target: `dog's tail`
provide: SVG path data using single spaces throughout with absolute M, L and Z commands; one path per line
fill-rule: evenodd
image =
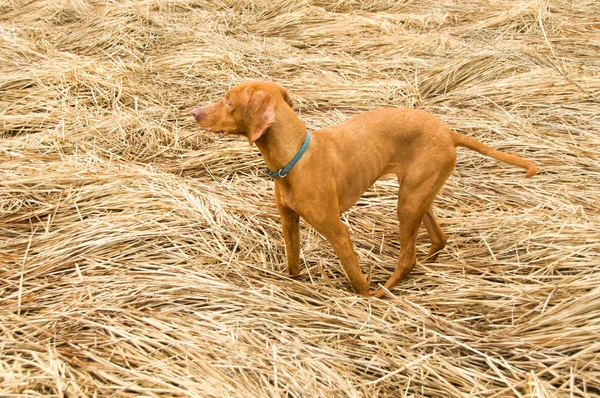
M 523 168 L 527 170 L 525 177 L 531 177 L 536 174 L 537 168 L 534 163 L 519 156 L 506 153 L 499 151 L 470 137 L 452 131 L 455 146 L 465 147 L 500 161 L 508 163 Z

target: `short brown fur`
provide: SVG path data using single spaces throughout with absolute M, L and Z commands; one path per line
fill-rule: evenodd
M 300 258 L 299 217 L 303 218 L 330 242 L 339 258 L 354 290 L 360 295 L 380 297 L 385 295 L 384 289 L 369 291 L 368 283 L 361 271 L 351 242 L 347 227 L 340 219 L 341 214 L 354 205 L 365 191 L 380 177 L 387 174 L 395 174 L 399 180 L 398 209 L 401 250 L 396 268 L 384 286 L 389 291 L 416 265 L 416 241 L 419 225 L 423 222 L 432 243 L 425 261 L 433 262 L 446 243 L 446 237 L 438 223 L 432 209 L 434 199 L 455 166 L 456 146 L 463 146 L 494 158 L 526 169 L 526 178 L 536 174 L 536 166 L 531 162 L 518 156 L 501 152 L 471 138 L 452 131 L 431 114 L 422 110 L 395 108 L 383 108 L 362 113 L 341 124 L 312 132 L 312 140 L 304 155 L 285 178 L 275 178 L 275 202 L 281 216 L 289 274 L 293 277 L 300 275 Z M 245 135 L 251 144 L 257 145 L 269 169 L 278 171 L 291 160 L 301 147 L 306 135 L 306 128 L 292 109 L 293 101 L 285 89 L 275 83 L 259 82 L 248 82 L 233 88 L 217 103 L 194 110 L 194 116 L 201 128 L 209 131 Z

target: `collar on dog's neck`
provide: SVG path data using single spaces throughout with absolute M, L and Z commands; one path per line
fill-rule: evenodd
M 275 172 L 271 171 L 268 167 L 265 167 L 265 172 L 273 179 L 286 177 L 290 171 L 300 159 L 306 150 L 309 144 L 310 140 L 310 134 L 307 129 L 306 133 L 306 137 L 304 142 L 302 146 L 298 152 L 290 162 L 284 167 Z

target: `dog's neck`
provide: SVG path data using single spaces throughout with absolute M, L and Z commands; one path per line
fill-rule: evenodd
M 255 143 L 259 149 L 268 168 L 274 172 L 286 166 L 294 157 L 298 152 L 302 146 L 306 137 L 306 128 L 303 122 L 299 119 L 291 108 L 283 107 L 283 109 L 276 111 L 275 121 L 267 130 Z

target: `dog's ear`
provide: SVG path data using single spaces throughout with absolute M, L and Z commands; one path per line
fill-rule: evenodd
M 246 128 L 246 132 L 248 140 L 251 145 L 262 136 L 267 129 L 275 122 L 275 103 L 271 94 L 263 91 L 253 91 L 250 95 L 244 114 L 244 123 Z

